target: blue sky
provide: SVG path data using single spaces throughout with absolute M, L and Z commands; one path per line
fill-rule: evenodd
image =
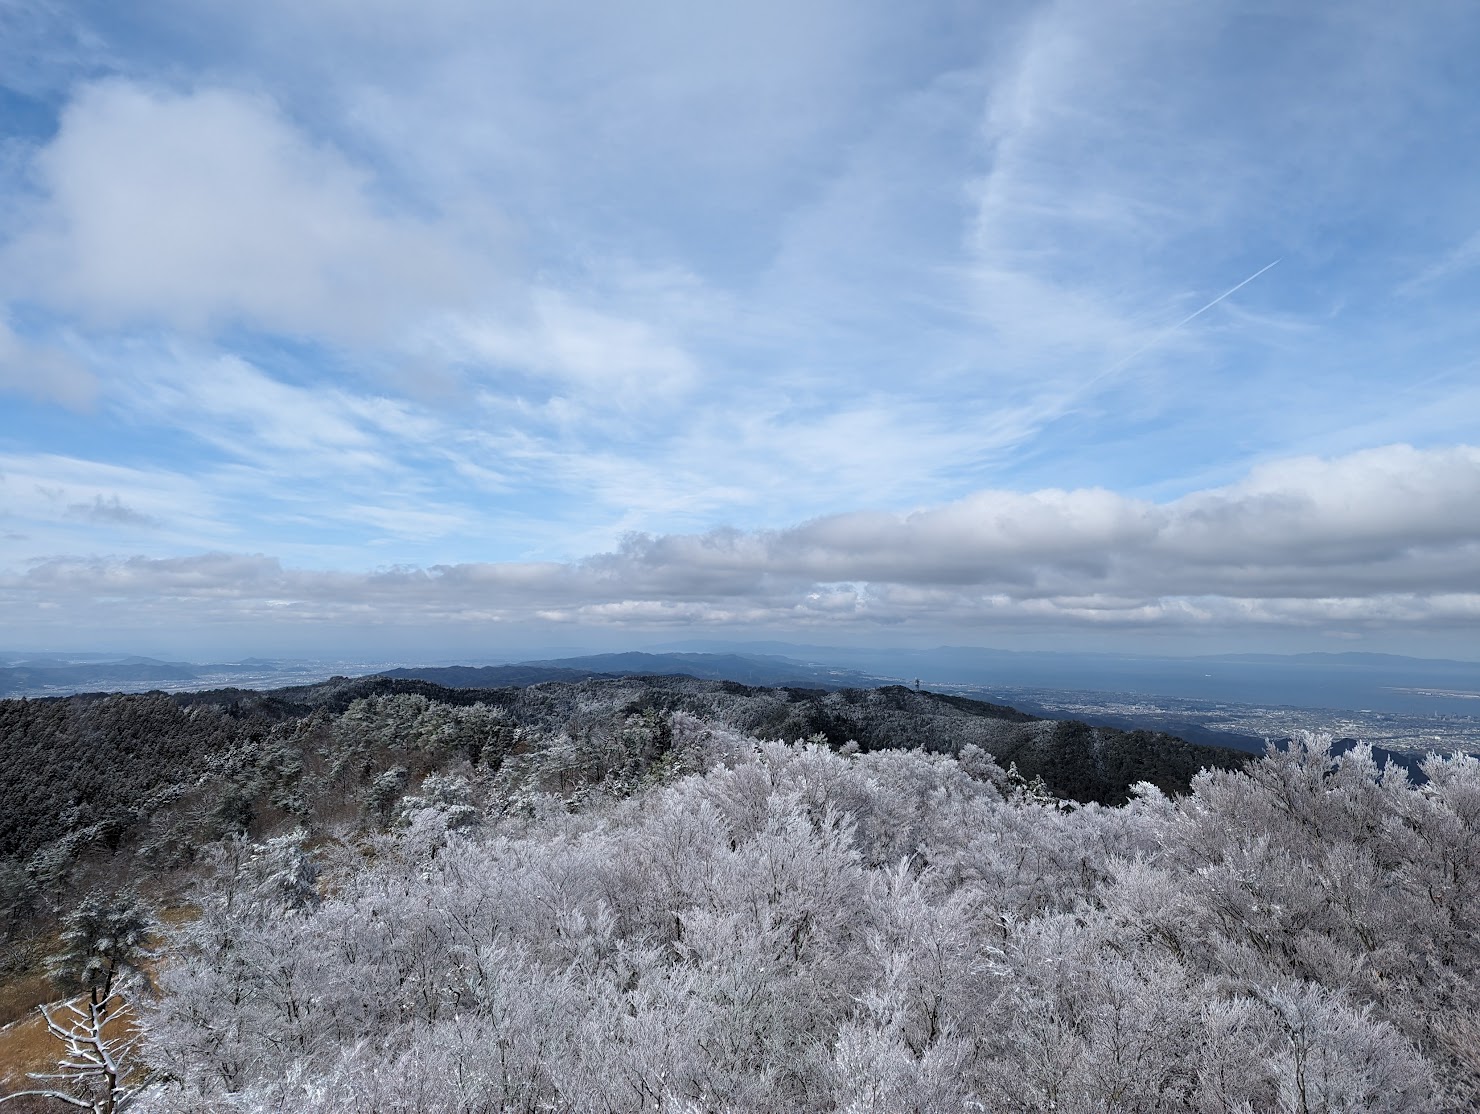
M 549 645 L 631 646 L 684 636 L 1161 650 L 1359 649 L 1480 656 L 1480 77 L 1480 10 L 1470 3 L 894 3 L 830 0 L 701 5 L 355 0 L 93 4 L 0 0 L 0 621 L 12 646 L 205 653 L 368 652 L 454 656 Z

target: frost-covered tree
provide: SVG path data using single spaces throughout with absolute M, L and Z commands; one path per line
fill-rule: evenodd
M 3 1097 L 0 1101 L 35 1096 L 101 1114 L 115 1114 L 127 1108 L 136 1092 L 142 1065 L 134 1055 L 139 1039 L 132 1011 L 120 990 L 129 977 L 143 978 L 153 920 L 137 893 L 127 889 L 111 893 L 91 891 L 63 918 L 60 949 L 48 966 L 56 986 L 72 998 L 59 1004 L 39 1007 L 48 1033 L 60 1044 L 56 1069 L 29 1074 L 36 1086 Z
M 1358 750 L 1338 757 L 1316 738 L 1239 771 L 1202 774 L 1184 799 L 1141 784 L 1124 807 L 1064 807 L 973 748 L 951 755 L 759 742 L 720 724 L 672 716 L 663 777 L 639 784 L 627 776 L 633 747 L 655 746 L 650 717 L 615 730 L 526 739 L 494 777 L 470 767 L 425 778 L 401 801 L 406 824 L 335 853 L 322 900 L 283 917 L 281 901 L 201 898 L 202 917 L 179 929 L 149 1030 L 150 1059 L 178 1082 L 151 1092 L 152 1110 L 259 1112 L 288 1110 L 672 1112 L 1012 1110 L 1061 1114 L 1134 1110 L 1149 1114 L 1459 1110 L 1474 1104 L 1480 967 L 1480 764 L 1463 757 L 1430 761 L 1422 787 Z M 485 810 L 476 826 L 449 822 L 461 810 Z
M 125 975 L 143 973 L 142 964 L 151 954 L 148 948 L 153 919 L 147 907 L 134 890 L 127 889 L 109 893 L 95 890 L 89 893 L 63 918 L 60 950 L 51 960 L 49 970 L 58 987 L 66 992 L 87 994 L 92 1005 L 100 1007 L 113 998 L 116 985 Z
M 130 1008 L 115 991 L 100 998 L 79 999 L 56 1006 L 40 1006 L 48 1033 L 63 1046 L 55 1071 L 27 1073 L 35 1086 L 0 1097 L 0 1103 L 31 1097 L 45 1099 L 98 1114 L 120 1114 L 130 1108 L 139 1091 L 144 1069 L 134 1056 L 139 1040 Z

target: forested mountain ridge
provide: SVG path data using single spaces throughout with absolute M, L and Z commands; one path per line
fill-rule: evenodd
M 382 676 L 429 680 L 450 687 L 494 687 L 537 683 L 553 680 L 575 681 L 588 677 L 639 676 L 686 676 L 708 680 L 729 680 L 753 686 L 794 686 L 828 688 L 870 687 L 880 682 L 880 678 L 861 671 L 810 664 L 772 655 L 740 654 L 623 652 L 529 661 L 497 666 L 430 666 L 404 667 L 381 672 Z
M 865 750 L 918 747 L 949 754 L 971 744 L 1013 766 L 1025 784 L 1041 778 L 1046 793 L 1080 801 L 1122 802 L 1135 781 L 1147 780 L 1172 793 L 1184 792 L 1202 766 L 1232 768 L 1248 757 L 1189 745 L 1170 737 L 1039 720 L 1003 706 L 893 687 L 861 690 L 774 689 L 672 676 L 592 679 L 488 690 L 449 689 L 424 681 L 365 676 L 270 691 L 241 690 L 0 700 L 0 927 L 7 950 L 0 952 L 0 973 L 27 969 L 45 929 L 78 893 L 126 884 L 142 872 L 190 872 L 199 849 L 231 836 L 262 839 L 298 827 L 315 833 L 351 818 L 382 823 L 427 776 L 459 769 L 475 777 L 497 776 L 506 760 L 545 746 L 561 791 L 617 773 L 632 787 L 664 763 L 676 715 L 719 724 L 759 739 L 816 740 Z
M 918 747 L 949 753 L 973 742 L 1069 800 L 1119 803 L 1136 781 L 1151 781 L 1167 792 L 1183 792 L 1202 766 L 1234 767 L 1247 759 L 1231 751 L 1195 746 L 1166 735 L 1091 727 L 1072 721 L 1045 721 L 996 704 L 893 687 L 862 690 L 765 689 L 677 676 L 556 682 L 491 690 L 449 689 L 424 681 L 366 677 L 264 692 L 239 690 L 0 701 L 0 857 L 26 856 L 62 835 L 115 846 L 125 830 L 185 794 L 184 786 L 209 772 L 221 783 L 216 796 L 241 802 L 238 808 L 261 807 L 262 786 L 282 780 L 256 771 L 228 787 L 234 774 L 266 760 L 302 764 L 303 755 L 287 758 L 275 751 L 311 735 L 324 716 L 341 716 L 357 701 L 371 697 L 414 696 L 436 706 L 499 709 L 513 728 L 531 731 L 571 730 L 588 734 L 611 729 L 611 720 L 636 714 L 663 716 L 679 711 L 726 723 L 757 737 L 795 740 L 820 736 L 835 747 L 854 741 L 863 749 Z M 226 806 L 217 801 L 212 814 L 223 815 Z
M 1015 1109 L 1027 1111 L 1462 1110 L 1479 1098 L 1480 762 L 1430 760 L 1421 790 L 1359 749 L 1338 757 L 1322 742 L 1252 761 L 1161 737 L 1041 720 L 1002 706 L 908 690 L 763 689 L 676 677 L 599 679 L 477 691 L 381 677 L 283 689 L 0 703 L 1 792 L 11 793 L 17 770 L 40 786 L 55 763 L 65 811 L 41 840 L 17 827 L 0 878 L 11 970 L 35 970 L 55 924 L 88 949 L 87 925 L 138 922 L 140 904 L 189 912 L 161 942 L 155 987 L 127 984 L 147 1038 L 129 1087 L 139 1112 L 387 1111 L 414 1114 L 550 1110 L 646 1112 Z M 107 756 L 119 774 L 77 768 L 87 752 Z
M 0 667 L 0 696 L 50 686 L 86 685 L 99 687 L 128 682 L 154 683 L 194 679 L 196 672 L 184 664 L 145 660 L 136 660 L 117 663 L 91 663 L 83 665 L 56 664 L 44 662 Z

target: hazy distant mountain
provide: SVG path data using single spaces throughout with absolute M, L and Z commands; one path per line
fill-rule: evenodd
M 424 679 L 455 688 L 493 688 L 604 675 L 683 675 L 755 685 L 839 688 L 915 682 L 1019 700 L 1018 690 L 1067 690 L 1189 702 L 1193 713 L 1223 705 L 1365 710 L 1378 714 L 1480 716 L 1480 663 L 1357 652 L 1282 655 L 1250 653 L 1181 658 L 963 647 L 907 648 L 847 648 L 773 642 L 738 643 L 691 641 L 647 652 L 608 653 L 526 660 L 507 666 L 407 666 L 390 669 L 387 676 Z M 383 670 L 379 663 L 277 661 L 253 658 L 234 663 L 200 664 L 114 654 L 0 652 L 0 695 L 58 695 L 83 691 L 139 691 L 156 686 L 172 690 L 234 686 L 261 689 L 346 674 L 359 675 Z M 1192 726 L 1188 736 L 1210 744 L 1229 743 Z
M 231 663 L 194 663 L 162 660 L 136 655 L 37 653 L 0 653 L 0 697 L 65 695 L 80 692 L 137 691 L 156 686 L 170 689 L 220 687 L 243 684 L 259 687 L 278 687 L 298 677 L 325 677 L 345 671 L 340 663 L 291 662 L 254 658 Z M 353 672 L 369 672 L 370 666 Z
M 777 686 L 792 685 L 833 688 L 877 684 L 881 678 L 862 672 L 837 666 L 814 665 L 773 655 L 690 653 L 654 653 L 629 652 L 603 654 L 522 664 L 568 667 L 624 676 L 678 674 L 713 680 L 728 680 L 751 685 Z
M 881 679 L 855 670 L 813 665 L 768 655 L 627 652 L 521 662 L 515 665 L 493 666 L 409 667 L 383 671 L 382 676 L 420 679 L 455 688 L 490 687 L 533 684 L 549 681 L 573 681 L 596 676 L 649 676 L 680 675 L 709 680 L 726 680 L 748 685 L 826 688 L 867 687 L 881 683 Z
M 70 691 L 85 689 L 105 689 L 122 684 L 135 684 L 144 682 L 188 681 L 198 677 L 195 669 L 183 663 L 163 662 L 145 658 L 130 658 L 121 661 L 68 664 L 51 664 L 44 661 L 0 668 L 0 696 L 51 689 Z
M 89 663 L 117 663 L 126 661 L 155 660 L 131 655 L 123 655 L 115 653 L 86 652 L 20 651 L 0 651 L 0 667 L 38 666 L 42 667 Z
M 427 666 L 403 667 L 382 671 L 377 676 L 399 679 L 417 679 L 454 689 L 495 688 L 532 685 L 552 681 L 578 681 L 603 674 L 593 670 L 535 663 L 493 666 Z

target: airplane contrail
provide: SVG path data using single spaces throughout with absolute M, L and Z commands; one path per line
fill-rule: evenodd
M 1228 290 L 1166 330 L 1157 339 L 1182 327 L 1200 315 L 1218 304 L 1265 273 L 1279 263 L 1282 259 L 1278 258 Z
M 1158 333 L 1136 350 L 1111 365 L 1082 384 L 1075 393 L 1079 394 L 1102 379 L 1116 372 L 1199 316 L 1220 303 L 1261 276 L 1280 262 L 1282 257 L 1276 259 L 1171 326 Z

